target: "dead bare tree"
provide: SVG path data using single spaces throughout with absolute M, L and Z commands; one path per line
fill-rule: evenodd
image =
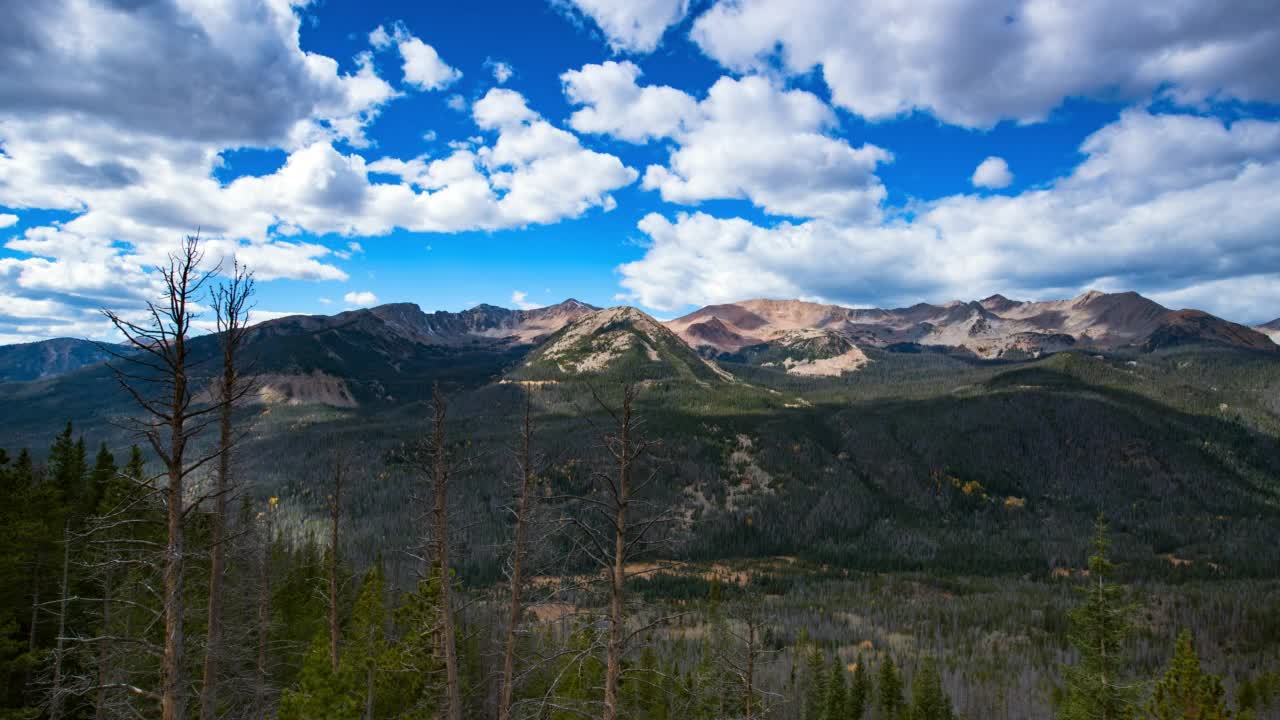
M 274 517 L 278 502 L 277 497 L 271 497 L 268 501 L 267 508 L 259 517 L 259 541 L 261 545 L 257 566 L 257 649 L 255 666 L 253 718 L 257 720 L 267 720 L 267 679 L 270 630 L 271 560 L 271 551 L 274 538 Z
M 219 402 L 199 402 L 193 375 L 194 363 L 190 347 L 191 327 L 196 317 L 195 306 L 214 272 L 201 269 L 203 257 L 198 236 L 190 236 L 158 271 L 165 287 L 162 302 L 148 302 L 142 319 L 135 322 L 108 308 L 102 312 L 125 338 L 130 351 L 113 351 L 112 369 L 118 382 L 141 410 L 141 416 L 125 422 L 145 439 L 165 466 L 166 483 L 162 491 L 165 508 L 165 541 L 163 553 L 163 601 L 164 637 L 159 696 L 162 720 L 181 720 L 185 714 L 187 685 L 185 676 L 184 575 L 187 557 L 185 526 L 189 513 L 200 506 L 203 496 L 188 501 L 187 477 L 221 454 L 218 448 L 192 459 L 188 454 L 189 444 L 218 417 Z
M 235 261 L 231 277 L 213 292 L 213 302 L 222 361 L 222 377 L 218 386 L 219 424 L 219 455 L 213 495 L 214 507 L 211 534 L 206 647 L 200 701 L 199 715 L 201 720 L 213 720 L 216 708 L 219 679 L 219 666 L 222 637 L 222 615 L 225 545 L 227 541 L 227 499 L 232 489 L 231 474 L 231 454 L 237 438 L 233 433 L 232 421 L 237 400 L 249 390 L 240 369 L 238 354 L 248 331 L 249 301 L 254 291 L 254 277 L 249 269 Z
M 776 655 L 777 650 L 771 650 L 765 641 L 764 632 L 776 619 L 760 597 L 747 597 L 725 607 L 722 627 L 728 643 L 712 647 L 716 663 L 742 696 L 743 720 L 754 720 L 767 715 L 770 708 L 779 698 L 776 694 L 762 691 L 758 678 L 761 667 Z
M 71 537 L 69 522 L 64 528 L 63 537 L 63 563 L 60 587 L 58 628 L 53 658 L 54 663 L 51 694 L 49 706 L 49 720 L 61 720 L 65 706 L 66 692 L 63 683 L 63 670 L 66 651 L 67 629 L 66 625 L 69 600 L 69 574 L 71 559 Z
M 592 397 L 612 424 L 600 434 L 606 465 L 591 474 L 591 488 L 581 494 L 553 497 L 565 501 L 576 510 L 565 514 L 564 521 L 574 531 L 576 549 L 599 568 L 608 588 L 608 605 L 604 620 L 608 628 L 604 647 L 605 667 L 602 708 L 599 716 L 604 720 L 616 720 L 619 716 L 619 688 L 623 672 L 623 658 L 635 640 L 672 617 L 658 617 L 630 628 L 626 594 L 626 581 L 636 573 L 630 567 L 635 560 L 669 541 L 670 532 L 679 524 L 668 508 L 660 508 L 646 497 L 659 476 L 650 458 L 661 443 L 646 436 L 644 422 L 637 408 L 638 385 L 624 384 L 618 407 L 612 406 L 592 387 Z
M 342 515 L 342 495 L 345 479 L 346 459 L 340 450 L 335 453 L 333 464 L 333 490 L 328 499 L 330 518 L 330 544 L 327 568 L 327 585 L 328 625 L 330 640 L 330 657 L 332 673 L 337 673 L 340 658 L 339 653 L 340 628 L 339 613 L 339 581 L 338 576 L 339 564 L 340 523 Z
M 522 594 L 524 580 L 522 573 L 526 547 L 527 522 L 530 502 L 536 479 L 532 447 L 534 428 L 532 420 L 532 403 L 531 390 L 526 389 L 524 394 L 523 419 L 518 441 L 519 445 L 517 459 L 519 478 L 513 510 L 514 527 L 509 584 L 508 623 L 504 648 L 499 703 L 499 720 L 510 720 L 515 677 L 515 659 L 519 625 L 523 613 Z
M 432 396 L 434 419 L 430 444 L 433 498 L 434 540 L 435 560 L 441 573 L 440 598 L 440 641 L 442 645 L 446 672 L 447 716 L 450 720 L 461 720 L 461 696 L 459 679 L 452 590 L 451 566 L 449 561 L 448 488 L 450 469 L 448 458 L 446 427 L 447 404 L 438 384 L 433 385 Z

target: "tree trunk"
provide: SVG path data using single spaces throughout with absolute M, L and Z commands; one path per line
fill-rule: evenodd
M 748 622 L 748 636 L 745 681 L 745 696 L 744 700 L 745 710 L 745 720 L 754 720 L 753 706 L 754 692 L 754 669 L 756 648 L 755 643 L 755 629 L 754 618 Z
M 34 568 L 32 593 L 31 616 L 29 628 L 28 647 L 29 656 L 34 657 L 37 651 L 39 617 L 40 599 L 40 577 L 42 568 L 41 557 L 37 549 L 36 563 Z M 30 664 L 25 671 L 23 684 L 25 688 L 32 688 L 32 668 Z
M 274 511 L 274 505 L 268 505 L 267 530 L 264 534 L 262 555 L 259 567 L 257 608 L 258 636 L 257 658 L 255 672 L 255 717 L 259 720 L 266 720 L 266 692 L 270 610 L 270 564 L 272 536 L 272 527 L 269 514 Z
M 233 366 L 229 362 L 224 365 L 221 393 L 220 426 L 220 451 L 215 482 L 215 507 L 211 535 L 210 568 L 207 613 L 207 631 L 206 652 L 203 669 L 203 681 L 200 698 L 200 720 L 214 720 L 216 707 L 218 679 L 218 662 L 221 649 L 222 629 L 222 594 L 224 570 L 224 552 L 226 513 L 226 495 L 229 485 L 231 433 L 232 395 L 236 380 Z
M 182 720 L 185 714 L 183 670 L 185 643 L 183 613 L 184 535 L 183 512 L 183 471 L 180 462 L 169 464 L 167 495 L 167 538 L 164 565 L 164 587 L 163 594 L 165 629 L 162 671 L 161 714 L 163 720 Z M 180 423 L 174 430 L 174 453 L 171 457 L 182 458 L 181 439 L 182 429 Z
M 94 720 L 106 720 L 106 689 L 112 674 L 108 668 L 110 643 L 107 638 L 109 633 L 112 613 L 112 595 L 113 589 L 111 568 L 107 567 L 104 572 L 102 612 L 102 623 L 103 627 L 102 636 L 98 641 L 98 687 L 96 691 Z
M 445 658 L 448 708 L 447 717 L 451 720 L 461 720 L 461 704 L 452 598 L 452 580 L 449 559 L 449 544 L 447 510 L 448 467 L 446 456 L 446 439 L 445 434 L 446 404 L 437 384 L 433 389 L 433 400 L 435 419 L 432 444 L 433 450 L 434 521 L 435 527 L 435 553 L 441 576 L 440 610 L 441 616 L 441 639 Z
M 371 667 L 366 670 L 366 700 L 365 705 L 364 720 L 373 720 L 375 677 L 374 669 Z
M 609 634 L 607 653 L 603 720 L 616 720 L 618 716 L 618 700 L 624 625 L 624 606 L 627 517 L 632 456 L 631 441 L 632 407 L 632 391 L 628 387 L 624 393 L 619 439 L 620 449 L 618 456 L 618 485 L 616 499 L 614 525 L 615 538 L 613 563 L 611 570 L 611 592 Z
M 63 712 L 65 698 L 62 686 L 62 675 L 68 601 L 69 583 L 70 541 L 69 522 L 64 528 L 64 552 L 59 601 L 59 621 L 55 644 L 52 689 L 49 713 L 50 720 L 61 720 Z
M 521 435 L 520 457 L 521 483 L 515 511 L 515 527 L 507 634 L 504 653 L 499 706 L 499 720 L 510 720 L 514 680 L 514 666 L 518 627 L 522 613 L 521 601 L 522 581 L 522 564 L 525 541 L 525 526 L 528 498 L 532 483 L 531 449 L 532 431 L 530 398 L 526 390 L 523 429 Z
M 339 625 L 338 602 L 338 584 L 337 580 L 338 564 L 339 531 L 341 512 L 341 499 L 344 471 L 343 462 L 340 457 L 335 464 L 334 492 L 330 505 L 331 517 L 330 550 L 328 566 L 328 621 L 330 640 L 330 656 L 332 672 L 337 673 L 339 662 Z

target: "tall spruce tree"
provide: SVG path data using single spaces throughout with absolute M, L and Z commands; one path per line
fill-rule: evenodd
M 856 660 L 849 692 L 847 717 L 851 720 L 860 720 L 864 717 L 872 692 L 872 688 L 864 659 L 860 654 Z
M 886 655 L 880 666 L 878 681 L 878 706 L 882 720 L 898 720 L 906 715 L 908 707 L 903 696 L 903 682 L 896 665 L 891 655 Z
M 823 720 L 845 720 L 848 711 L 847 700 L 848 686 L 846 676 L 847 672 L 837 652 L 832 655 L 832 660 L 825 684 L 825 698 L 822 716 Z
M 806 680 L 805 685 L 806 691 L 803 708 L 803 716 L 805 720 L 822 720 L 826 696 L 826 686 L 827 678 L 825 652 L 819 647 L 815 645 L 807 650 L 804 676 Z
M 1146 715 L 1153 720 L 1229 720 L 1232 716 L 1226 702 L 1226 692 L 1220 677 L 1203 672 L 1190 632 L 1184 629 L 1177 638 L 1174 654 L 1169 667 L 1163 677 L 1155 684 L 1152 696 L 1146 708 Z
M 930 658 L 924 661 L 912 682 L 912 700 L 910 720 L 952 720 L 953 714 L 951 703 L 942 686 L 940 675 L 934 660 Z
M 1078 653 L 1078 662 L 1065 670 L 1067 688 L 1059 712 L 1059 720 L 1122 720 L 1133 717 L 1138 687 L 1126 679 L 1123 643 L 1131 628 L 1132 606 L 1125 601 L 1125 587 L 1113 582 L 1115 567 L 1109 558 L 1110 542 L 1106 523 L 1100 516 L 1096 523 L 1086 585 L 1080 591 L 1084 599 L 1070 614 L 1071 626 L 1069 640 Z

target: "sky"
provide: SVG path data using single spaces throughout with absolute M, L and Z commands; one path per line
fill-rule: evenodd
M 0 2 L 0 344 L 56 337 L 111 337 L 100 307 L 136 313 L 160 291 L 154 269 L 186 234 L 200 232 L 208 264 L 242 262 L 259 278 L 254 319 L 405 302 L 454 311 L 481 303 L 529 308 L 573 298 L 598 305 L 633 304 L 665 319 L 706 304 L 769 296 L 884 308 L 1000 294 L 1019 299 L 1068 298 L 1089 289 L 1136 290 L 1171 307 L 1196 307 L 1245 323 L 1280 317 L 1280 16 L 1271 0 L 1137 2 L 1034 0 L 532 0 L 410 3 L 362 0 L 49 0 L 38 3 Z

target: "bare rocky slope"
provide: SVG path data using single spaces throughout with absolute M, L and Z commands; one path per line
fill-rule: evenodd
M 821 330 L 839 335 L 855 345 L 894 349 L 914 346 L 943 348 L 985 359 L 1027 359 L 1071 348 L 1110 350 L 1125 348 L 1148 350 L 1190 343 L 1213 343 L 1265 351 L 1277 351 L 1275 343 L 1260 329 L 1253 329 L 1195 310 L 1170 310 L 1134 292 L 1106 294 L 1092 290 L 1072 299 L 1040 302 L 1016 301 L 997 294 L 979 301 L 921 304 L 895 309 L 857 309 L 792 300 L 753 299 L 736 303 L 708 306 L 667 323 L 684 341 L 708 354 L 734 354 L 759 345 L 783 342 L 794 332 Z

